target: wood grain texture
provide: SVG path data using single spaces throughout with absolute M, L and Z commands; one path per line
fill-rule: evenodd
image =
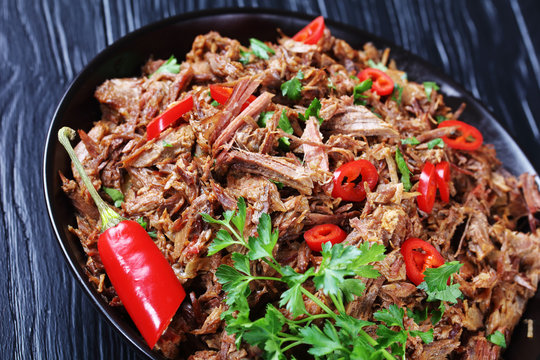
M 208 8 L 229 7 L 251 7 L 287 9 L 325 17 L 352 25 L 394 42 L 419 55 L 443 70 L 486 104 L 523 148 L 535 167 L 540 169 L 540 68 L 540 4 L 537 0 L 489 1 L 375 0 L 357 1 L 307 0 L 285 1 L 255 0 L 201 0 L 167 1 L 124 0 L 80 1 L 57 0 L 29 1 L 0 0 L 0 113 L 0 152 L 3 156 L 0 166 L 0 262 L 0 302 L 3 320 L 0 324 L 0 358 L 27 359 L 131 359 L 139 357 L 131 348 L 105 321 L 90 303 L 69 272 L 49 225 L 42 193 L 41 166 L 45 136 L 55 108 L 66 88 L 80 70 L 100 51 L 120 37 L 137 28 L 171 15 Z

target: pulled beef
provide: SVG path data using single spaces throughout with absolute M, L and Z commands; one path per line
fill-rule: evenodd
M 277 260 L 301 273 L 319 265 L 322 257 L 304 243 L 302 234 L 313 225 L 334 223 L 348 232 L 345 243 L 354 247 L 367 241 L 386 245 L 386 258 L 374 265 L 382 276 L 365 280 L 366 292 L 347 304 L 347 314 L 373 322 L 373 311 L 394 304 L 404 308 L 426 310 L 425 295 L 407 279 L 404 259 L 400 251 L 401 244 L 410 237 L 418 237 L 432 244 L 447 261 L 459 260 L 464 265 L 455 277 L 465 297 L 452 307 L 449 303 L 443 317 L 434 327 L 429 320 L 419 326 L 407 314 L 404 319 L 407 329 L 434 329 L 434 342 L 427 344 L 410 335 L 406 345 L 406 357 L 416 359 L 499 359 L 500 348 L 486 340 L 486 335 L 501 330 L 508 340 L 528 301 L 536 292 L 540 274 L 540 238 L 537 215 L 540 211 L 540 196 L 534 174 L 523 174 L 517 179 L 502 168 L 491 145 L 485 145 L 476 151 L 459 151 L 448 147 L 429 149 L 425 142 L 447 135 L 453 128 L 437 128 L 434 117 L 458 118 L 465 106 L 452 112 L 435 89 L 428 100 L 423 85 L 408 80 L 389 58 L 389 48 L 382 52 L 369 43 L 358 51 L 326 29 L 318 44 L 307 45 L 282 36 L 276 44 L 267 43 L 275 52 L 266 60 L 251 54 L 247 63 L 239 58 L 249 50 L 236 41 L 214 32 L 197 36 L 178 73 L 155 72 L 165 61 L 149 59 L 140 78 L 109 79 L 97 88 L 94 95 L 101 105 L 102 117 L 89 132 L 79 131 L 81 141 L 74 149 L 97 190 L 107 186 L 122 192 L 125 198 L 118 210 L 126 219 L 143 219 L 156 236 L 155 241 L 189 294 L 156 347 L 167 357 L 212 360 L 261 358 L 262 350 L 244 343 L 237 349 L 234 335 L 227 334 L 221 315 L 226 309 L 225 295 L 215 275 L 220 264 L 232 264 L 229 248 L 207 257 L 208 247 L 219 228 L 203 221 L 201 212 L 220 218 L 224 210 L 234 210 L 239 196 L 247 202 L 246 235 L 255 235 L 260 214 L 268 213 L 280 237 L 274 253 Z M 77 228 L 68 227 L 78 237 L 87 256 L 86 275 L 111 306 L 122 306 L 104 271 L 97 248 L 100 225 L 98 211 L 74 170 L 73 180 L 61 173 L 62 188 L 76 209 Z M 366 201 L 353 203 L 332 198 L 333 173 L 340 165 L 361 158 L 370 161 L 378 171 L 379 181 L 374 191 L 367 190 Z M 416 210 L 417 182 L 425 161 L 437 163 L 443 160 L 451 162 L 450 202 L 436 201 L 431 214 Z M 402 88 L 401 103 L 367 89 L 363 94 L 366 105 L 355 105 L 354 87 L 359 84 L 353 75 L 369 66 L 370 60 L 388 66 L 387 74 Z M 172 103 L 191 94 L 195 108 L 153 140 L 147 141 L 145 126 Z M 282 289 L 269 281 L 255 281 L 248 304 L 256 309 L 278 303 Z M 400 180 L 394 154 L 399 146 L 411 172 L 412 190 L 406 191 Z M 282 95 L 280 87 L 286 81 L 296 77 L 301 70 L 301 97 L 296 102 Z M 226 104 L 214 106 L 208 90 L 211 83 L 233 89 Z M 252 274 L 275 277 L 275 271 L 264 262 L 252 262 Z M 314 97 L 321 101 L 320 113 L 303 121 L 303 116 Z M 313 315 L 322 311 L 316 303 L 306 297 L 305 306 Z M 400 140 L 414 137 L 422 143 L 417 146 L 403 146 Z M 322 301 L 332 306 L 321 291 L 312 291 Z M 243 106 L 251 95 L 257 96 L 247 107 Z M 104 199 L 112 200 L 101 190 Z

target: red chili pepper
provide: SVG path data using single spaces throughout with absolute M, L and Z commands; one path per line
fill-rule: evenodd
M 366 196 L 366 194 L 363 183 L 367 182 L 370 189 L 373 190 L 377 184 L 378 180 L 378 173 L 373 164 L 366 160 L 360 159 L 361 160 L 352 161 L 342 165 L 334 173 L 333 178 L 334 185 L 332 195 L 335 198 L 340 198 L 346 201 L 353 201 L 358 202 L 364 200 Z
M 374 92 L 381 96 L 390 95 L 393 91 L 394 87 L 394 83 L 392 79 L 387 74 L 380 70 L 373 68 L 367 68 L 358 73 L 358 77 L 360 81 L 364 81 L 371 77 L 373 82 L 372 87 L 373 92 Z
M 445 263 L 443 258 L 437 250 L 430 244 L 418 238 L 409 238 L 401 245 L 401 252 L 404 258 L 406 267 L 407 278 L 417 286 L 424 281 L 424 271 L 428 268 L 437 268 Z
M 347 235 L 345 231 L 338 226 L 334 224 L 322 224 L 314 227 L 304 233 L 304 238 L 307 244 L 312 251 L 322 251 L 322 244 L 329 242 L 333 244 L 333 245 L 344 241 Z
M 209 86 L 210 90 L 211 97 L 220 104 L 223 105 L 227 102 L 233 91 L 233 88 L 216 85 L 213 84 Z M 241 110 L 243 110 L 252 102 L 257 98 L 253 95 L 251 95 L 242 106 Z
M 418 188 L 418 192 L 422 194 L 417 197 L 418 208 L 423 211 L 427 213 L 431 212 L 434 204 L 436 195 L 437 187 L 437 183 L 435 169 L 434 165 L 428 161 L 424 166 L 421 174 Z
M 482 145 L 483 141 L 483 137 L 481 133 L 478 129 L 473 126 L 458 120 L 448 120 L 441 122 L 438 126 L 439 128 L 444 127 L 456 126 L 458 134 L 456 138 L 451 138 L 447 136 L 442 137 L 443 141 L 450 147 L 456 149 L 472 151 L 478 149 Z
M 449 189 L 450 173 L 450 167 L 448 161 L 443 161 L 435 166 L 436 180 L 441 200 L 446 203 L 450 202 L 449 201 L 450 195 Z
M 98 208 L 102 223 L 102 232 L 98 240 L 98 250 L 106 272 L 115 290 L 130 316 L 150 348 L 154 347 L 157 341 L 165 330 L 185 297 L 185 291 L 168 262 L 142 226 L 134 221 L 124 219 L 101 199 L 74 153 L 68 138 L 72 139 L 75 134 L 75 130 L 65 127 L 60 129 L 58 136 L 59 140 L 66 149 L 75 166 Z
M 147 137 L 149 141 L 159 136 L 161 132 L 170 126 L 174 125 L 181 117 L 183 115 L 192 109 L 194 104 L 193 99 L 191 95 L 180 101 L 175 103 L 171 106 L 164 112 L 153 119 L 147 126 Z
M 301 42 L 312 45 L 317 44 L 323 35 L 325 27 L 324 19 L 322 15 L 316 18 L 291 38 L 296 41 Z

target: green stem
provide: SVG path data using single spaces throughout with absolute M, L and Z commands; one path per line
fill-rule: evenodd
M 285 352 L 290 349 L 294 347 L 302 344 L 302 342 L 300 341 L 296 341 L 288 345 L 282 349 L 280 350 L 283 352 Z
M 312 300 L 315 303 L 329 315 L 334 319 L 336 319 L 336 315 L 330 308 L 314 295 L 303 287 L 300 287 L 302 293 Z
M 125 219 L 113 210 L 99 195 L 95 189 L 90 179 L 86 173 L 81 163 L 75 154 L 73 147 L 71 145 L 70 140 L 74 140 L 76 132 L 72 129 L 68 127 L 62 127 L 58 133 L 59 142 L 63 145 L 79 174 L 85 186 L 89 192 L 97 207 L 102 221 L 102 232 L 117 225 Z
M 337 299 L 335 295 L 331 294 L 330 293 L 330 297 L 333 302 L 335 306 L 339 313 L 346 314 L 346 311 L 344 306 L 342 302 Z
M 265 262 L 277 272 L 282 276 L 283 276 L 283 272 L 281 270 L 280 265 L 278 265 L 274 264 L 275 259 L 271 259 L 274 261 L 272 261 L 267 258 L 263 258 L 261 259 Z
M 282 279 L 274 277 L 267 277 L 257 276 L 255 277 L 250 277 L 251 280 L 269 280 L 274 281 L 285 282 Z
M 364 331 L 365 330 L 360 329 L 359 332 L 359 333 L 370 345 L 374 347 L 378 345 L 377 341 Z M 396 360 L 394 356 L 386 350 L 384 349 L 381 350 L 381 351 L 384 357 L 388 360 Z
M 303 319 L 297 320 L 290 320 L 290 322 L 296 324 L 300 324 L 306 322 L 310 322 L 319 319 L 324 318 L 328 318 L 332 317 L 328 314 L 318 314 L 316 315 L 312 315 Z

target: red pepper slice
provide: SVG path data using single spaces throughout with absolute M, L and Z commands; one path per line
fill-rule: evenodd
M 435 169 L 434 165 L 428 161 L 424 166 L 421 174 L 418 188 L 418 192 L 422 194 L 417 197 L 418 208 L 423 211 L 427 213 L 431 212 L 434 204 L 436 195 L 437 187 L 437 183 Z
M 219 104 L 224 105 L 227 101 L 233 92 L 233 88 L 216 85 L 213 84 L 209 86 L 210 90 L 211 97 L 219 103 Z M 242 106 L 241 110 L 243 111 L 248 105 L 256 99 L 255 95 L 251 95 Z
M 437 268 L 445 263 L 443 258 L 437 250 L 430 244 L 418 238 L 409 238 L 401 245 L 401 252 L 404 258 L 406 267 L 407 278 L 417 286 L 424 281 L 424 271 L 428 268 Z
M 448 120 L 441 122 L 438 126 L 438 128 L 445 127 L 456 126 L 458 127 L 457 132 L 459 133 L 456 138 L 451 138 L 447 136 L 442 137 L 443 141 L 450 147 L 456 149 L 472 151 L 478 149 L 482 145 L 483 141 L 483 137 L 481 133 L 478 129 L 473 126 L 458 120 Z
M 304 233 L 304 238 L 307 244 L 312 251 L 322 251 L 322 244 L 324 243 L 331 242 L 333 245 L 344 241 L 347 235 L 345 231 L 338 226 L 334 224 L 322 224 L 314 227 Z
M 323 35 L 325 27 L 324 19 L 322 15 L 316 18 L 296 34 L 292 38 L 293 40 L 307 44 L 313 45 L 318 43 L 318 42 Z
M 183 115 L 192 109 L 194 104 L 193 99 L 191 95 L 180 101 L 175 103 L 171 106 L 164 112 L 153 119 L 147 126 L 147 137 L 149 141 L 159 136 L 161 132 L 170 126 L 174 125 L 181 117 Z
M 334 173 L 333 177 L 334 186 L 332 192 L 332 196 L 335 198 L 340 198 L 346 201 L 353 201 L 358 202 L 364 200 L 366 196 L 366 194 L 363 183 L 367 182 L 370 189 L 373 190 L 377 184 L 378 180 L 378 173 L 373 164 L 366 160 L 360 159 L 361 160 L 352 161 L 342 165 Z
M 150 348 L 153 348 L 170 322 L 185 297 L 185 292 L 182 286 L 167 260 L 142 226 L 135 221 L 127 220 L 120 216 L 99 196 L 75 154 L 69 140 L 75 136 L 75 130 L 63 126 L 58 133 L 58 138 L 68 153 L 98 209 L 102 224 L 102 233 L 98 240 L 98 250 L 107 275 L 124 306 Z
M 443 161 L 435 166 L 436 180 L 441 200 L 446 203 L 450 202 L 449 201 L 450 195 L 449 191 L 450 171 L 450 167 L 448 161 Z
M 371 77 L 373 82 L 372 87 L 373 92 L 374 92 L 381 96 L 390 95 L 393 91 L 394 87 L 394 83 L 392 79 L 387 74 L 382 71 L 378 69 L 372 68 L 367 68 L 358 73 L 358 77 L 360 81 L 364 81 Z

